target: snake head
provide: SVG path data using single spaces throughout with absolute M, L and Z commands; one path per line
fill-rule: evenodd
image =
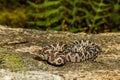
M 41 50 L 40 49 L 38 57 L 42 60 L 47 60 L 48 59 L 48 55 L 50 54 L 43 52 L 45 51 Z

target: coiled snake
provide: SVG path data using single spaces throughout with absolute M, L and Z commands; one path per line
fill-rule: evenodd
M 93 60 L 96 59 L 96 58 L 101 51 L 100 47 L 92 42 L 91 42 L 88 40 L 77 40 L 73 42 L 71 42 L 71 43 L 67 45 L 67 44 L 60 43 L 56 43 L 54 44 L 48 45 L 42 48 L 44 49 L 40 50 L 39 57 L 43 60 L 45 60 L 49 63 L 53 65 L 54 65 L 58 66 L 63 65 L 67 62 L 79 62 L 91 59 Z

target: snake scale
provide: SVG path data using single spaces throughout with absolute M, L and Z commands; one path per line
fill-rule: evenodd
M 41 51 L 40 49 L 39 56 L 42 60 L 44 60 L 53 65 L 58 66 L 66 64 L 66 62 L 77 62 L 75 63 L 88 60 L 92 59 L 92 60 L 96 59 L 98 55 L 101 51 L 101 48 L 99 46 L 88 40 L 78 40 L 74 41 L 67 45 L 68 44 L 59 43 L 51 44 L 46 46 L 45 45 Z

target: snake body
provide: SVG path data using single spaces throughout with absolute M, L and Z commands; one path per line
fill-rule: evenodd
M 97 58 L 98 55 L 101 51 L 100 47 L 92 42 L 91 42 L 88 40 L 77 40 L 73 42 L 71 42 L 71 43 L 67 45 L 67 44 L 60 43 L 56 43 L 54 44 L 48 45 L 42 48 L 44 49 L 40 50 L 39 57 L 43 60 L 45 60 L 49 63 L 53 65 L 54 65 L 58 66 L 63 65 L 67 62 L 79 62 L 91 59 L 93 60 Z

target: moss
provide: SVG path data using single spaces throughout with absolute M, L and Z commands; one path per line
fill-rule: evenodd
M 1 50 L 0 48 L 0 68 L 8 68 L 12 70 L 25 70 L 25 68 L 22 62 L 22 58 L 15 54 L 11 52 L 11 53 L 5 50 Z

